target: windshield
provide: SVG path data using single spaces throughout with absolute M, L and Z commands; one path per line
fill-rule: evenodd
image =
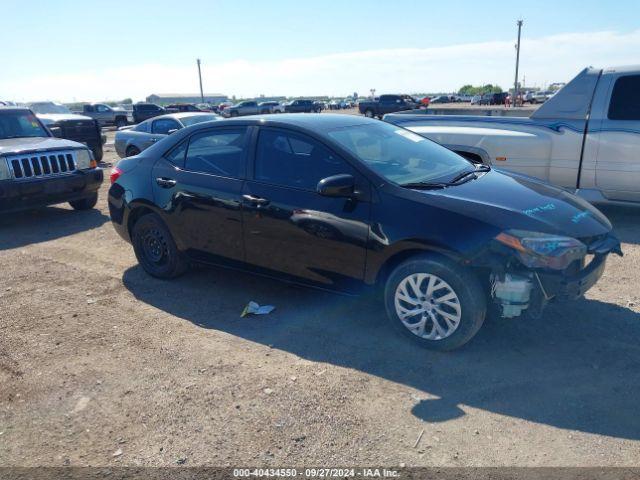
M 47 137 L 49 136 L 37 119 L 31 112 L 22 111 L 16 112 L 4 112 L 0 113 L 0 139 L 29 137 Z
M 180 118 L 180 120 L 184 126 L 188 126 L 208 121 L 219 120 L 221 117 L 212 113 L 211 115 L 197 115 L 185 117 Z
M 472 165 L 465 159 L 438 144 L 405 129 L 383 122 L 374 124 L 360 125 L 342 128 L 328 132 L 329 136 L 355 155 L 360 160 L 381 176 L 397 184 L 448 182 L 464 171 L 474 171 Z
M 65 106 L 60 104 L 52 103 L 36 103 L 30 105 L 31 110 L 38 114 L 69 114 L 72 112 Z

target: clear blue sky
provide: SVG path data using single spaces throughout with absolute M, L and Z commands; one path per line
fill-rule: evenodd
M 144 64 L 185 65 L 199 55 L 208 66 L 236 60 L 267 61 L 370 50 L 405 48 L 429 48 L 489 41 L 513 41 L 515 34 L 515 20 L 519 15 L 525 19 L 525 35 L 534 38 L 569 32 L 612 31 L 629 32 L 640 28 L 640 3 L 634 0 L 612 1 L 536 1 L 518 2 L 449 0 L 436 2 L 424 0 L 272 0 L 268 1 L 228 0 L 115 0 L 103 1 L 81 0 L 0 0 L 2 23 L 0 31 L 0 86 L 9 75 L 70 74 L 113 66 L 123 67 Z

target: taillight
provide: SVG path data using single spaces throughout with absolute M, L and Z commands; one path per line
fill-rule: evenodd
M 122 174 L 124 172 L 116 166 L 112 168 L 110 175 L 110 180 L 111 184 L 115 183 Z

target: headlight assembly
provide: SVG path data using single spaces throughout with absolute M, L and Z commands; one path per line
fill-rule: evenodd
M 6 159 L 2 157 L 0 157 L 0 180 L 6 180 L 11 178 L 12 177 L 11 172 L 9 168 L 8 163 Z
M 87 149 L 76 150 L 76 161 L 77 169 L 81 170 L 84 169 L 95 168 L 96 165 L 91 151 Z
M 511 230 L 501 233 L 495 237 L 497 241 L 515 251 L 520 261 L 529 268 L 548 268 L 556 270 L 564 270 L 574 261 L 583 258 L 587 252 L 587 246 L 575 238 L 542 233 L 518 230 Z

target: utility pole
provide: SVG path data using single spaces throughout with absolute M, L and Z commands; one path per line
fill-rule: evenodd
M 200 90 L 201 98 L 201 102 L 204 103 L 204 99 L 202 82 L 201 67 L 201 61 L 198 57 L 197 62 L 198 71 Z
M 514 96 L 512 104 L 515 107 L 517 103 L 519 86 L 518 85 L 518 77 L 519 61 L 520 51 L 521 31 L 523 23 L 521 19 L 517 21 L 518 31 L 518 35 L 516 47 L 516 64 L 515 73 L 514 92 Z

